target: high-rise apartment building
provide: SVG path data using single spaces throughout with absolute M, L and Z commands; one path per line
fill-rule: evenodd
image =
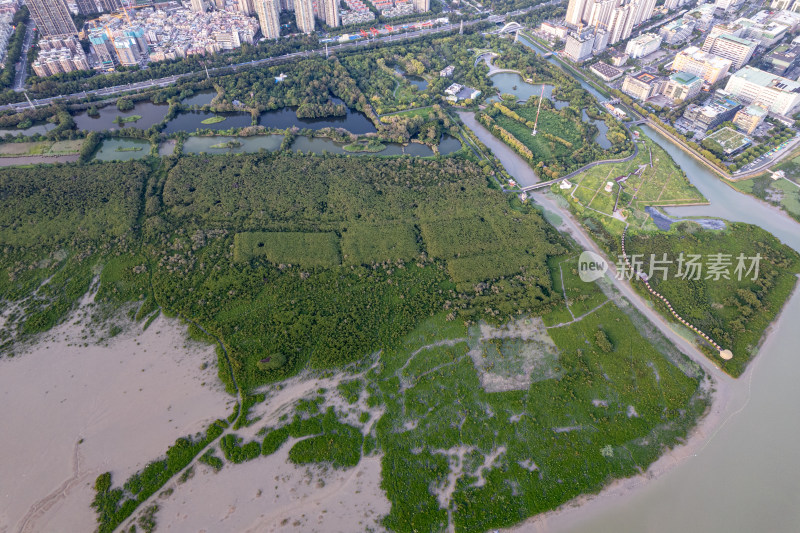
M 576 27 L 582 24 L 584 15 L 583 14 L 587 7 L 588 0 L 570 0 L 568 4 L 565 19 L 566 23 Z
M 113 45 L 104 31 L 95 31 L 89 37 L 91 47 L 99 61 L 103 69 L 107 70 L 114 67 L 116 54 Z
M 80 14 L 85 15 L 96 13 L 98 10 L 94 0 L 76 0 L 76 6 Z
M 567 9 L 565 20 L 567 24 L 579 30 L 585 28 L 606 30 L 609 34 L 609 44 L 614 44 L 631 36 L 632 28 L 651 18 L 654 12 L 656 0 L 570 0 Z
M 34 20 L 41 36 L 45 38 L 54 37 L 60 37 L 74 35 L 78 33 L 67 7 L 63 0 L 28 0 L 27 5 Z
M 649 20 L 652 16 L 655 8 L 656 0 L 634 0 L 633 4 L 635 5 L 634 12 L 634 21 L 633 25 L 636 26 L 647 20 Z
M 430 0 L 413 0 L 414 8 L 416 12 L 428 12 L 430 9 Z
M 312 0 L 295 0 L 294 3 L 296 23 L 299 30 L 304 33 L 310 33 L 314 31 L 315 27 L 314 11 L 313 10 Z
M 204 0 L 191 0 L 191 10 L 197 12 L 202 13 L 206 11 L 206 7 L 205 2 Z
M 609 26 L 610 36 L 609 43 L 614 44 L 630 37 L 633 27 L 634 14 L 632 4 L 627 5 L 615 8 L 612 12 Z
M 238 6 L 240 12 L 246 15 L 253 15 L 255 12 L 255 6 L 253 0 L 238 0 Z
M 339 0 L 320 0 L 322 4 L 321 7 L 321 17 L 329 27 L 338 27 L 341 23 L 339 12 Z
M 103 12 L 110 13 L 122 10 L 123 9 L 122 0 L 99 0 L 99 3 L 103 11 Z
M 255 11 L 258 17 L 263 36 L 268 39 L 276 39 L 280 36 L 279 7 L 279 0 L 255 0 Z

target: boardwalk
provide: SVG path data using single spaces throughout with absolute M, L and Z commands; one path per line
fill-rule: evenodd
M 705 333 L 679 315 L 673 308 L 670 302 L 662 295 L 652 288 L 646 275 L 633 267 L 628 258 L 625 247 L 625 242 L 628 228 L 627 225 L 623 231 L 621 241 L 622 257 L 628 270 L 632 273 L 633 277 L 642 281 L 652 296 L 660 300 L 667 308 L 673 317 L 679 322 L 700 336 L 718 351 L 721 358 L 727 360 L 732 358 L 731 350 L 725 350 Z

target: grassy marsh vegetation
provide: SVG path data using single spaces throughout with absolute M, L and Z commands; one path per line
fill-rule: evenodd
M 800 265 L 798 254 L 758 227 L 730 222 L 725 230 L 708 230 L 688 221 L 673 224 L 669 231 L 659 231 L 645 209 L 649 206 L 706 203 L 705 199 L 663 149 L 647 137 L 642 135 L 637 158 L 629 162 L 595 167 L 571 179 L 573 187 L 562 191 L 557 185 L 551 189 L 569 200 L 569 205 L 598 243 L 615 258 L 621 253 L 621 238 L 624 227 L 628 227 L 627 254 L 638 254 L 642 272 L 649 273 L 653 254 L 657 262 L 652 265 L 659 267 L 663 259 L 670 265 L 666 281 L 658 269 L 650 282 L 653 288 L 669 300 L 677 313 L 734 355 L 733 360 L 721 360 L 717 351 L 697 337 L 700 348 L 729 374 L 739 376 L 756 353 L 764 332 L 780 310 L 796 283 Z M 682 252 L 686 261 L 692 255 L 700 255 L 707 268 L 711 254 L 722 254 L 728 263 L 727 278 L 712 275 L 701 267 L 698 280 L 679 277 L 679 258 Z M 760 254 L 758 279 L 752 280 L 745 274 L 740 281 L 736 272 L 740 253 L 747 259 Z M 617 183 L 610 194 L 604 190 L 605 184 L 619 176 L 629 176 L 620 194 Z M 658 309 L 671 320 L 673 316 L 660 300 L 654 300 Z M 618 192 L 620 214 L 626 219 L 611 216 Z M 649 299 L 649 293 L 642 283 L 634 281 L 633 286 Z M 745 273 L 751 262 L 745 261 Z

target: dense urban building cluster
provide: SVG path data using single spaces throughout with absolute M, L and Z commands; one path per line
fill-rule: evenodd
M 770 149 L 773 136 L 786 140 L 786 128 L 795 129 L 800 114 L 800 0 L 775 0 L 761 6 L 748 4 L 741 0 L 714 0 L 693 4 L 684 0 L 668 0 L 657 7 L 649 0 L 570 0 L 564 19 L 545 20 L 534 33 L 550 42 L 562 57 L 579 65 L 584 64 L 587 71 L 638 104 L 639 110 L 652 116 L 705 149 L 719 148 L 711 152 L 735 171 L 754 159 L 738 155 L 748 148 L 766 144 L 762 152 Z
M 14 31 L 12 24 L 12 20 L 13 14 L 0 12 L 0 64 L 5 64 L 9 40 Z
M 344 0 L 347 9 L 341 9 L 340 0 L 188 0 L 183 4 L 173 1 L 151 3 L 127 2 L 120 0 L 29 0 L 27 4 L 41 36 L 37 60 L 32 66 L 38 77 L 91 68 L 107 71 L 120 66 L 143 66 L 147 63 L 232 50 L 257 41 L 259 33 L 264 39 L 278 39 L 287 25 L 281 23 L 281 13 L 293 12 L 297 31 L 309 34 L 319 28 L 331 28 L 372 21 L 376 15 L 362 0 Z M 375 0 L 371 3 L 385 18 L 392 18 L 430 10 L 430 0 Z M 18 0 L 1 0 L 0 17 L 11 16 L 19 7 Z M 0 60 L 12 29 L 0 19 Z M 105 13 L 87 22 L 85 28 L 76 28 L 71 13 L 89 15 Z M 77 39 L 79 31 L 89 40 L 91 51 L 87 57 Z
M 36 61 L 33 62 L 32 67 L 37 76 L 43 77 L 76 70 L 88 70 L 90 66 L 86 55 L 78 39 L 74 35 L 43 40 L 39 42 L 39 52 Z
M 638 26 L 652 17 L 656 4 L 656 0 L 570 0 L 566 13 L 565 26 L 571 30 L 567 33 L 565 55 L 576 62 L 586 61 L 595 51 L 603 51 L 607 46 L 615 44 L 630 37 L 634 27 Z
M 252 45 L 260 28 L 254 19 L 239 12 L 220 10 L 209 12 L 202 10 L 197 11 L 186 9 L 175 3 L 171 3 L 156 10 L 151 8 L 137 10 L 124 17 L 106 14 L 87 23 L 87 32 L 93 53 L 102 69 L 108 69 L 118 65 L 128 66 L 150 62 L 235 49 L 246 43 Z

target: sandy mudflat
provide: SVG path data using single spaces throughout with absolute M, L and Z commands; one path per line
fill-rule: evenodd
M 384 531 L 379 522 L 390 510 L 390 504 L 381 487 L 381 458 L 375 456 L 363 458 L 357 466 L 339 471 L 327 465 L 298 466 L 288 461 L 288 452 L 298 439 L 290 438 L 278 451 L 271 455 L 238 465 L 226 461 L 223 469 L 216 473 L 210 467 L 195 463 L 195 475 L 183 484 L 174 479 L 165 487 L 175 489 L 171 496 L 155 500 L 160 508 L 157 514 L 158 530 L 178 532 L 276 532 L 281 533 L 298 532 L 351 533 L 361 531 Z M 250 419 L 259 418 L 257 423 L 234 431 L 246 441 L 260 438 L 258 432 L 260 428 L 280 426 L 280 415 L 291 414 L 298 399 L 315 397 L 324 388 L 325 406 L 333 406 L 344 422 L 360 426 L 356 420 L 359 412 L 370 412 L 370 421 L 361 428 L 367 434 L 383 413 L 378 409 L 370 409 L 365 405 L 366 394 L 362 393 L 360 401 L 353 405 L 346 404 L 336 392 L 337 384 L 344 379 L 351 379 L 353 375 L 340 374 L 323 378 L 304 373 L 279 384 L 262 388 L 267 396 L 266 402 L 256 405 L 250 412 Z M 223 457 L 219 445 L 215 443 L 215 455 Z
M 238 465 L 227 463 L 219 473 L 203 465 L 196 466 L 195 476 L 183 485 L 179 485 L 170 497 L 158 502 L 160 507 L 157 515 L 158 531 L 185 532 L 302 532 L 349 533 L 368 530 L 381 531 L 380 519 L 389 512 L 389 503 L 380 487 L 380 457 L 364 458 L 356 467 L 340 470 L 318 466 L 306 467 L 296 466 L 288 462 L 288 451 L 294 441 L 288 441 L 277 453 Z
M 89 505 L 94 495 L 93 482 L 100 473 L 111 470 L 115 485 L 120 485 L 131 474 L 162 455 L 176 438 L 203 430 L 211 420 L 227 416 L 233 398 L 225 393 L 216 375 L 216 358 L 213 347 L 185 340 L 185 327 L 176 321 L 159 317 L 143 334 L 135 324 L 130 332 L 121 334 L 106 346 L 91 344 L 84 346 L 82 327 L 73 320 L 57 328 L 25 352 L 0 360 L 0 477 L 0 532 L 37 531 L 93 531 L 96 517 Z M 205 361 L 208 369 L 200 370 Z

